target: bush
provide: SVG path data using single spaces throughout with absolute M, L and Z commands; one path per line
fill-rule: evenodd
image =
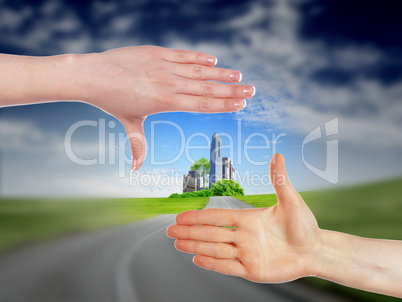
M 180 198 L 197 197 L 207 197 L 212 196 L 212 192 L 209 190 L 199 190 L 201 191 L 190 192 L 186 192 L 181 194 L 177 193 L 174 193 L 169 196 L 169 198 Z
M 170 195 L 169 198 L 181 198 L 180 194 L 176 193 L 174 193 Z
M 224 179 L 224 180 L 217 181 L 216 183 L 212 184 L 212 186 L 211 191 L 213 196 L 244 196 L 244 189 L 240 187 L 239 183 L 233 180 L 228 180 Z
M 211 190 L 206 189 L 199 192 L 203 192 L 203 193 L 205 197 L 209 197 L 213 195 L 212 194 Z

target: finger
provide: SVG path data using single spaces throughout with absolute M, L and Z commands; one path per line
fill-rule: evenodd
M 177 64 L 174 66 L 172 66 L 172 73 L 182 77 L 197 80 L 213 80 L 225 82 L 237 83 L 241 82 L 242 78 L 242 74 L 238 71 L 220 68 L 214 67 L 210 67 L 192 64 L 185 65 L 183 64 Z
M 255 92 L 255 87 L 250 85 L 232 85 L 219 83 L 215 82 L 205 81 L 185 80 L 182 86 L 177 87 L 177 93 L 190 95 L 207 96 L 217 98 L 250 98 L 254 96 Z
M 125 128 L 129 139 L 131 152 L 132 156 L 132 165 L 131 169 L 134 171 L 139 169 L 142 165 L 144 161 L 146 148 L 145 137 L 143 129 L 143 123 L 144 119 L 133 119 L 129 121 L 123 122 Z
M 205 269 L 216 271 L 228 275 L 233 275 L 245 278 L 246 276 L 246 272 L 245 268 L 239 261 L 226 259 L 218 259 L 206 256 L 197 255 L 193 258 L 193 262 L 197 265 Z
M 168 61 L 178 63 L 192 63 L 202 65 L 213 66 L 217 64 L 217 58 L 214 56 L 207 54 L 199 52 L 191 51 L 187 50 L 165 49 L 164 48 L 163 54 L 163 58 Z
M 237 259 L 237 248 L 233 245 L 225 243 L 217 243 L 205 242 L 190 240 L 176 240 L 175 245 L 176 249 L 183 252 L 203 255 L 212 257 L 216 258 Z
M 182 212 L 176 216 L 176 223 L 180 225 L 195 225 L 200 224 L 204 225 L 225 226 L 237 226 L 242 212 L 242 210 L 222 209 L 206 209 L 202 210 L 197 210 Z
M 167 235 L 172 238 L 190 240 L 199 240 L 211 242 L 217 242 L 230 243 L 234 242 L 235 238 L 235 230 L 233 229 L 224 228 L 213 226 L 191 226 L 175 225 L 171 225 L 167 230 Z
M 270 163 L 269 172 L 271 182 L 277 194 L 278 202 L 284 201 L 284 202 L 288 201 L 295 200 L 294 196 L 298 196 L 298 194 L 291 184 L 286 171 L 284 158 L 282 154 L 275 154 L 272 158 Z
M 181 94 L 177 94 L 174 98 L 174 102 L 173 106 L 170 110 L 179 111 L 193 112 L 208 113 L 213 113 L 232 112 L 241 110 L 246 107 L 246 102 L 244 99 L 240 99 L 234 98 L 235 99 L 227 98 L 222 99 L 200 96 L 194 96 Z

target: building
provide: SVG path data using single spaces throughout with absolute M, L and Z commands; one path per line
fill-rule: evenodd
M 189 172 L 188 176 L 193 177 L 195 180 L 196 186 L 196 190 L 194 191 L 196 191 L 200 190 L 201 186 L 201 176 L 198 170 L 193 170 L 189 171 Z
M 235 180 L 235 169 L 233 166 L 232 162 L 229 157 L 223 157 L 222 160 L 222 179 L 228 179 Z
M 200 175 L 198 171 L 197 170 L 193 170 L 188 172 L 190 173 L 187 175 L 183 175 L 183 193 L 188 192 L 192 192 L 200 190 Z
M 212 136 L 212 140 L 210 148 L 210 167 L 209 184 L 209 188 L 211 188 L 213 183 L 217 182 L 217 181 L 222 179 L 222 140 L 219 135 L 216 133 Z

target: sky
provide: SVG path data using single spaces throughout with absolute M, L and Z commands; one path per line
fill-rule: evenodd
M 100 52 L 123 46 L 153 45 L 206 52 L 217 57 L 219 67 L 241 70 L 244 84 L 255 85 L 257 92 L 241 112 L 223 114 L 165 113 L 148 116 L 144 125 L 147 142 L 147 158 L 140 172 L 130 173 L 129 149 L 121 123 L 97 108 L 81 103 L 55 103 L 15 107 L 0 108 L 0 196 L 86 196 L 109 197 L 159 197 L 182 191 L 182 178 L 196 159 L 203 157 L 209 159 L 209 144 L 215 131 L 223 138 L 223 156 L 230 156 L 237 171 L 237 179 L 248 194 L 273 193 L 268 177 L 268 161 L 275 152 L 284 153 L 290 178 L 297 191 L 342 186 L 402 176 L 402 36 L 400 32 L 402 21 L 399 15 L 402 5 L 399 1 L 331 1 L 274 0 L 270 1 L 180 1 L 176 0 L 154 1 L 70 1 L 56 0 L 32 1 L 0 0 L 0 53 L 41 56 L 74 53 Z

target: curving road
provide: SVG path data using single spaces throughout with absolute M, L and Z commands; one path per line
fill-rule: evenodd
M 227 276 L 198 268 L 192 262 L 192 255 L 177 252 L 174 248 L 172 239 L 166 237 L 165 229 L 173 223 L 175 215 L 162 215 L 157 217 L 109 230 L 62 239 L 22 250 L 8 255 L 3 255 L 0 259 L 0 302 L 119 302 L 202 302 L 208 302 L 301 301 L 321 301 L 344 301 L 296 282 L 287 284 L 269 285 L 253 283 L 233 276 Z M 242 209 L 250 206 L 231 197 L 210 197 L 207 207 Z

